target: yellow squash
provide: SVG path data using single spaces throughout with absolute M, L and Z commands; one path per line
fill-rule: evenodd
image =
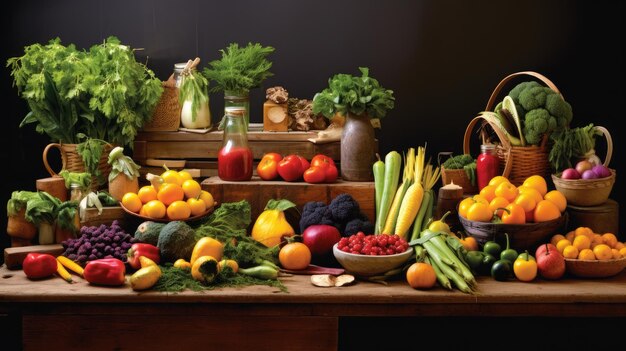
M 264 210 L 258 217 L 252 229 L 251 234 L 252 238 L 268 247 L 272 247 L 278 245 L 283 237 L 290 237 L 296 234 L 293 228 L 286 219 L 284 212 L 285 211 L 297 205 L 285 199 L 278 200 L 270 199 L 267 204 Z
M 224 246 L 221 242 L 213 238 L 209 237 L 204 237 L 199 239 L 194 246 L 191 257 L 189 262 L 192 266 L 196 260 L 202 256 L 211 256 L 219 262 L 222 258 L 223 254 Z

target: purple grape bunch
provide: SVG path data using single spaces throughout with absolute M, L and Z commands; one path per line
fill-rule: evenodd
M 62 244 L 65 250 L 63 255 L 84 266 L 88 261 L 105 258 L 116 258 L 126 262 L 127 260 L 127 253 L 130 248 L 137 240 L 131 235 L 125 232 L 120 226 L 118 220 L 114 220 L 109 227 L 103 223 L 99 226 L 83 226 L 80 231 L 80 236 L 76 238 L 63 241 Z

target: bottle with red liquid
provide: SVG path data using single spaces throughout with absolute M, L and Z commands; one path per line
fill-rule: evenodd
M 253 155 L 251 150 L 248 146 L 247 131 L 244 118 L 246 109 L 238 107 L 230 107 L 225 110 L 225 120 L 223 134 L 223 143 L 218 155 L 218 175 L 222 180 L 231 181 L 247 181 L 251 179 L 253 170 Z
M 488 184 L 491 179 L 499 174 L 499 160 L 497 156 L 496 157 L 495 145 L 491 144 L 481 144 L 481 153 L 476 161 L 476 173 L 478 185 L 478 191 L 482 190 Z

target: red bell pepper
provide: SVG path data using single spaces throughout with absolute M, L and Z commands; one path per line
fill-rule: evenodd
M 153 245 L 145 243 L 136 243 L 131 246 L 128 252 L 128 263 L 133 269 L 137 269 L 141 268 L 139 257 L 144 256 L 148 258 L 158 264 L 160 260 L 160 253 L 159 248 Z
M 103 259 L 94 260 L 88 262 L 84 269 L 83 276 L 88 282 L 93 284 L 117 286 L 125 284 L 125 277 L 126 269 L 124 261 L 114 258 L 105 258 Z
M 32 279 L 36 279 L 45 278 L 53 275 L 57 270 L 57 262 L 55 257 L 49 254 L 33 253 L 28 253 L 22 264 L 24 273 L 28 278 Z

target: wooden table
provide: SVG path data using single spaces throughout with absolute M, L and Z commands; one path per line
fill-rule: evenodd
M 612 278 L 589 280 L 567 278 L 558 281 L 500 282 L 484 277 L 479 278 L 479 294 L 471 295 L 436 288 L 426 291 L 413 290 L 402 281 L 391 282 L 388 286 L 366 282 L 339 288 L 318 288 L 311 285 L 308 276 L 295 275 L 281 278 L 288 289 L 287 294 L 266 286 L 220 289 L 197 292 L 187 291 L 179 293 L 133 292 L 128 285 L 116 288 L 91 286 L 79 278 L 71 285 L 56 277 L 40 281 L 29 281 L 20 270 L 11 271 L 2 266 L 0 270 L 0 332 L 6 345 L 19 345 L 22 339 L 24 349 L 90 349 L 156 349 L 269 350 L 300 350 L 367 349 L 399 349 L 407 339 L 416 346 L 423 340 L 433 338 L 448 345 L 478 342 L 481 333 L 490 334 L 490 342 L 502 342 L 510 338 L 527 341 L 532 349 L 532 339 L 545 332 L 548 337 L 559 337 L 559 344 L 582 345 L 576 334 L 580 329 L 590 333 L 596 325 L 604 327 L 597 337 L 610 337 L 610 332 L 621 330 L 626 320 L 626 271 Z M 550 330 L 538 329 L 538 323 L 547 317 Z M 559 332 L 569 334 L 572 339 L 563 339 Z

